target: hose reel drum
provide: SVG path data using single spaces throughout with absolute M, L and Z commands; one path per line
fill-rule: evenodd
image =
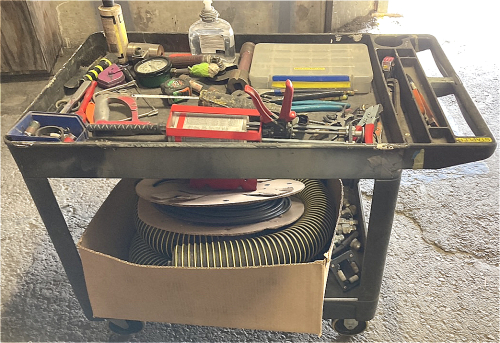
M 308 262 L 323 251 L 333 234 L 336 220 L 335 206 L 332 198 L 321 181 L 304 179 L 300 180 L 259 180 L 257 191 L 217 191 L 202 189 L 191 189 L 185 180 L 143 180 L 135 187 L 139 198 L 135 219 L 137 232 L 130 249 L 130 261 L 137 264 L 170 265 L 182 267 L 241 267 Z

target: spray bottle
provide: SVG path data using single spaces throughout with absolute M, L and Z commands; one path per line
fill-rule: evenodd
M 127 60 L 127 54 L 128 39 L 121 7 L 119 4 L 115 4 L 113 0 L 102 0 L 103 5 L 98 7 L 103 27 L 104 32 L 108 46 L 108 51 L 117 55 L 119 63 L 125 63 Z
M 207 54 L 220 56 L 223 61 L 231 63 L 235 61 L 235 48 L 234 33 L 230 24 L 226 21 L 219 18 L 219 13 L 211 6 L 212 0 L 203 0 L 204 8 L 199 15 L 201 19 L 192 24 L 189 30 L 189 42 L 192 55 Z

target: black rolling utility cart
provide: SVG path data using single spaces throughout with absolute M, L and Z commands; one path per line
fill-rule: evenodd
M 163 69 L 146 81 L 122 64 L 117 67 L 128 75 L 131 88 L 106 92 L 110 96 L 104 100 L 101 86 L 93 90 L 94 121 L 79 114 L 77 106 L 62 114 L 56 104 L 72 99 L 65 85 L 83 70 L 93 67 L 108 51 L 103 33 L 92 34 L 48 84 L 4 138 L 23 176 L 86 317 L 90 320 L 109 319 L 111 330 L 123 333 L 137 332 L 148 321 L 321 334 L 321 319 L 332 319 L 334 328 L 341 334 L 359 334 L 375 316 L 402 169 L 436 169 L 486 159 L 493 154 L 497 143 L 434 37 L 427 35 L 323 34 L 235 35 L 236 49 L 242 55 L 250 45 L 254 57 L 249 68 L 225 65 L 215 78 L 182 77 L 190 83 L 185 93 L 198 99 L 157 99 L 153 95 L 168 94 L 169 89 L 150 86 L 167 72 Z M 258 188 L 260 197 L 273 196 L 291 190 L 295 181 L 306 186 L 298 195 L 303 204 L 295 222 L 287 222 L 282 231 L 277 226 L 241 233 L 238 240 L 220 228 L 220 236 L 204 236 L 198 231 L 179 231 L 183 225 L 151 219 L 158 215 L 207 219 L 209 212 L 163 213 L 178 201 L 202 199 L 199 189 L 225 189 L 230 182 L 237 182 L 230 192 L 253 192 L 244 188 L 255 179 L 259 187 L 277 180 L 293 180 L 274 193 Z M 48 178 L 122 178 L 105 202 L 78 243 L 74 243 L 49 183 Z M 189 52 L 187 34 L 128 33 L 129 42 L 160 44 L 173 65 L 167 79 L 181 75 L 183 66 L 171 55 Z M 464 117 L 475 137 L 455 136 L 437 98 L 452 94 L 456 97 Z M 365 225 L 358 185 L 359 179 L 375 179 L 369 221 Z M 443 77 L 427 77 L 417 57 L 417 52 L 429 49 Z M 196 191 L 177 189 L 175 195 L 159 195 L 150 190 L 182 183 L 186 188 L 202 180 Z M 149 197 L 163 205 L 142 206 L 141 186 L 149 187 Z M 247 80 L 234 86 L 231 102 L 212 93 L 229 95 L 229 79 Z M 124 116 L 120 105 L 138 115 L 132 122 L 116 122 Z M 248 104 L 257 104 L 260 97 L 271 114 Z M 334 89 L 338 92 L 317 98 L 316 94 Z M 295 207 L 292 200 L 290 207 L 277 217 L 282 218 Z M 130 249 L 136 240 L 145 246 Z M 233 124 L 242 126 L 237 130 L 227 129 Z M 140 116 L 153 110 L 154 116 Z M 139 54 L 135 63 L 144 63 Z

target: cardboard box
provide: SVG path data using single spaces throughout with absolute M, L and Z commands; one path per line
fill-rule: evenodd
M 82 260 L 86 283 L 93 312 L 95 317 L 212 326 L 321 334 L 324 290 L 325 290 L 333 241 L 323 259 L 308 263 L 255 267 L 227 268 L 190 268 L 143 266 L 127 262 L 130 241 L 135 233 L 133 215 L 136 202 L 134 180 L 122 180 L 111 193 L 91 222 L 78 244 L 78 249 Z M 337 212 L 341 205 L 342 189 L 340 180 L 329 180 L 328 187 L 335 196 Z

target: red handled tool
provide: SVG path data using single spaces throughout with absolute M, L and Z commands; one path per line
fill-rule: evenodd
M 244 89 L 246 93 L 250 95 L 253 103 L 259 113 L 263 136 L 266 137 L 283 138 L 288 139 L 293 136 L 293 129 L 292 122 L 296 117 L 296 113 L 292 109 L 292 101 L 294 92 L 292 82 L 289 80 L 286 81 L 286 88 L 279 115 L 278 117 L 265 106 L 260 96 L 256 90 L 247 84 Z
M 277 119 L 276 115 L 269 110 L 264 104 L 259 94 L 252 86 L 246 85 L 244 89 L 246 93 L 250 95 L 255 106 L 261 115 L 261 122 L 265 124 L 273 122 L 279 120 L 287 123 L 292 121 L 296 117 L 296 113 L 292 109 L 292 102 L 294 90 L 291 80 L 286 80 L 286 88 L 279 116 Z
M 364 115 L 355 127 L 356 131 L 361 131 L 364 126 L 364 143 L 373 144 L 373 136 L 375 128 L 375 124 L 379 115 L 383 109 L 382 105 L 378 104 L 379 105 L 372 106 L 365 110 Z
M 109 94 L 102 94 L 97 96 L 95 101 L 94 118 L 95 124 L 104 124 L 111 125 L 115 124 L 120 125 L 149 125 L 149 122 L 141 121 L 138 114 L 138 107 L 135 99 L 129 96 L 121 95 L 116 96 Z M 109 103 L 115 103 L 124 105 L 130 110 L 131 114 L 131 120 L 125 122 L 121 121 L 109 121 L 110 113 Z
M 86 114 L 86 110 L 89 103 L 94 93 L 97 83 L 96 81 L 92 81 L 90 86 L 89 87 L 86 91 L 83 99 L 79 108 L 75 113 L 81 117 L 84 123 L 89 121 Z

